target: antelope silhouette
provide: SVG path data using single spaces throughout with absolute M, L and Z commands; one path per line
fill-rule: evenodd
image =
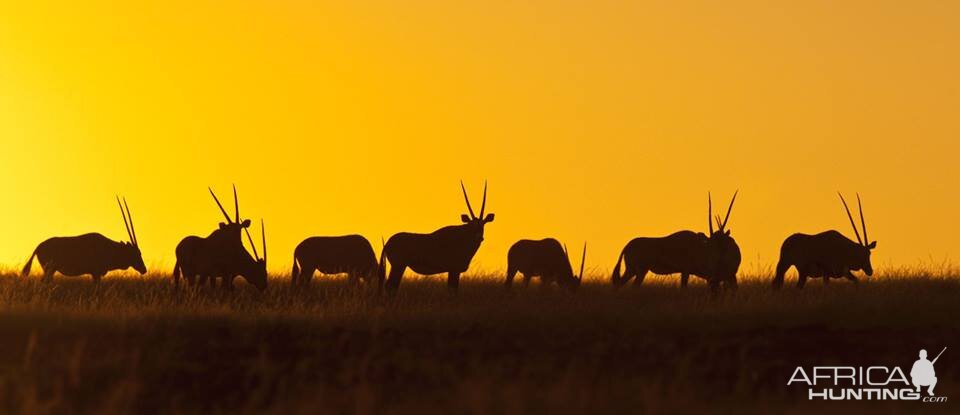
M 868 239 L 860 198 L 857 193 L 858 208 L 863 232 L 862 240 L 843 195 L 838 193 L 857 238 L 856 243 L 833 229 L 813 235 L 798 233 L 791 235 L 783 242 L 773 284 L 776 289 L 783 286 L 785 273 L 794 265 L 799 273 L 797 287 L 801 288 L 805 285 L 807 278 L 823 278 L 826 285 L 830 278 L 845 278 L 857 284 L 858 278 L 851 272 L 861 270 L 869 277 L 872 276 L 871 252 L 876 246 L 877 242 Z
M 612 275 L 612 281 L 615 288 L 623 285 L 636 276 L 635 285 L 641 285 L 648 271 L 660 275 L 681 274 L 680 286 L 685 288 L 691 274 L 705 279 L 714 292 L 723 285 L 728 288 L 737 288 L 736 276 L 741 260 L 741 254 L 738 246 L 726 227 L 738 192 L 734 192 L 725 217 L 721 222 L 720 215 L 713 217 L 712 206 L 712 198 L 708 192 L 708 223 L 709 235 L 687 231 L 680 231 L 664 237 L 640 237 L 629 241 L 620 254 Z M 624 275 L 620 275 L 621 265 L 625 262 Z M 714 231 L 713 220 L 719 228 Z
M 523 286 L 527 287 L 532 277 L 539 276 L 543 287 L 555 282 L 559 287 L 574 291 L 581 285 L 586 253 L 586 243 L 584 243 L 579 276 L 574 274 L 571 262 L 566 247 L 561 245 L 556 239 L 547 238 L 539 240 L 532 240 L 522 239 L 513 244 L 508 252 L 508 267 L 505 284 L 507 288 L 511 287 L 514 277 L 519 272 L 524 275 Z
M 241 230 L 246 231 L 251 247 L 255 250 L 248 228 L 251 223 L 249 219 L 241 220 L 236 189 L 234 185 L 233 190 L 235 209 L 235 214 L 232 220 L 211 188 L 208 190 L 225 218 L 226 222 L 221 222 L 218 228 L 206 237 L 186 236 L 176 247 L 176 262 L 173 273 L 174 286 L 178 286 L 181 275 L 190 286 L 199 283 L 200 287 L 209 281 L 215 286 L 217 276 L 223 278 L 224 288 L 231 288 L 234 277 L 238 275 L 243 276 L 247 281 L 261 290 L 266 289 L 267 283 L 265 264 L 266 251 L 263 260 L 251 257 L 244 247 L 241 238 Z M 264 235 L 264 252 L 266 250 Z
M 34 257 L 36 257 L 44 273 L 43 281 L 51 282 L 56 272 L 66 276 L 80 276 L 90 274 L 96 284 L 110 270 L 122 270 L 132 267 L 142 275 L 147 272 L 137 240 L 131 213 L 124 197 L 122 204 L 117 196 L 118 202 L 130 242 L 116 242 L 98 233 L 91 233 L 69 237 L 54 237 L 41 242 L 32 253 L 22 270 L 21 277 L 28 277 Z
M 362 280 L 369 283 L 376 276 L 378 264 L 377 258 L 369 241 L 361 235 L 345 235 L 347 236 L 313 237 L 305 239 L 295 248 L 292 272 L 292 286 L 308 286 L 316 270 L 324 274 L 331 274 L 348 273 L 350 283 L 358 283 Z
M 487 191 L 486 182 L 484 186 L 483 199 L 479 216 L 475 216 L 465 188 L 461 180 L 461 186 L 469 214 L 460 215 L 463 224 L 444 227 L 428 234 L 402 232 L 391 236 L 385 244 L 378 266 L 378 279 L 380 286 L 384 284 L 387 262 L 392 266 L 386 285 L 387 294 L 396 294 L 403 275 L 408 267 L 418 274 L 429 275 L 448 273 L 448 288 L 453 291 L 458 290 L 460 274 L 467 270 L 483 239 L 484 233 L 484 226 L 494 220 L 494 213 L 484 216 Z
M 230 261 L 232 266 L 210 276 L 211 280 L 211 286 L 215 286 L 216 278 L 220 278 L 222 288 L 229 290 L 233 290 L 233 282 L 237 276 L 241 276 L 260 290 L 265 290 L 267 286 L 267 252 L 265 230 L 263 219 L 261 219 L 261 232 L 263 256 L 259 256 L 254 242 L 247 228 L 244 229 L 253 253 L 253 257 L 244 249 L 231 252 Z

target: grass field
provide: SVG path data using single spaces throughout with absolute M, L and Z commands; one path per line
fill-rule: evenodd
M 791 285 L 779 292 L 769 289 L 769 278 L 743 278 L 739 291 L 712 296 L 701 281 L 679 290 L 677 277 L 651 277 L 641 286 L 615 290 L 598 274 L 576 294 L 536 288 L 504 290 L 498 276 L 464 276 L 458 296 L 447 293 L 444 278 L 405 279 L 396 299 L 379 298 L 371 290 L 348 287 L 344 279 L 316 277 L 310 290 L 291 293 L 286 280 L 276 277 L 265 293 L 240 284 L 234 293 L 172 289 L 169 277 L 109 277 L 96 287 L 88 279 L 57 278 L 54 284 L 42 284 L 37 276 L 24 280 L 7 271 L 0 279 L 0 413 L 347 413 L 370 414 L 415 413 L 688 413 L 699 411 L 762 413 L 840 412 L 867 409 L 881 413 L 927 410 L 949 411 L 955 404 L 932 405 L 914 402 L 810 403 L 801 388 L 785 386 L 796 365 L 898 365 L 909 369 L 920 348 L 952 347 L 937 364 L 938 393 L 960 401 L 960 277 L 947 268 L 935 272 L 907 269 L 886 272 L 860 284 L 810 282 L 802 292 Z

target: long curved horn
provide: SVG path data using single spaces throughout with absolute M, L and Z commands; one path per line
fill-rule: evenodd
M 234 222 L 236 223 L 240 223 L 240 218 L 239 209 L 238 198 L 235 183 L 233 186 L 233 193 L 235 205 L 235 218 Z
M 479 219 L 483 219 L 484 215 L 486 202 L 487 198 L 487 181 L 485 180 L 484 184 L 484 188 L 482 202 Z
M 230 218 L 226 211 L 215 194 L 209 186 L 208 189 L 211 195 L 214 199 L 217 205 L 223 214 L 228 224 L 233 223 Z
M 858 192 L 857 194 L 858 206 L 861 223 L 861 228 L 863 233 L 864 243 L 865 246 L 871 244 L 867 234 L 867 231 L 863 214 L 861 201 Z
M 244 228 L 247 237 L 251 247 L 253 251 L 254 257 L 256 260 L 260 260 L 260 258 L 256 249 L 255 245 L 248 228 Z
M 469 213 L 471 217 L 471 219 L 478 219 L 475 215 L 469 200 L 469 198 L 465 189 L 465 187 L 461 179 L 461 182 L 460 182 L 463 194 Z
M 267 259 L 267 250 L 266 245 L 265 228 L 263 219 L 261 217 L 261 234 L 262 238 L 263 260 L 266 265 Z
M 713 233 L 713 224 L 712 203 L 712 199 L 711 194 L 712 193 L 708 192 L 708 220 L 709 234 L 712 235 Z
M 863 240 L 860 237 L 860 235 L 857 229 L 854 221 L 845 200 L 840 192 L 838 192 L 849 219 L 859 243 L 864 246 Z
M 132 213 L 131 213 L 126 200 L 124 196 L 123 200 L 123 204 L 126 209 L 127 216 L 129 219 L 129 231 L 131 235 L 132 241 L 134 245 L 138 246 L 138 239 L 135 231 L 134 222 L 132 217 Z
M 585 259 L 587 243 L 585 242 L 584 244 L 582 256 L 581 261 L 580 273 L 579 274 L 578 280 L 582 281 L 584 271 Z
M 725 229 L 727 224 L 732 210 L 732 206 L 733 206 L 738 193 L 738 189 L 733 196 L 727 210 L 726 216 L 720 227 L 720 231 L 726 230 Z
M 127 217 L 120 200 L 119 196 L 116 196 L 117 202 L 122 214 L 126 230 L 131 243 L 135 242 L 134 241 L 131 232 Z

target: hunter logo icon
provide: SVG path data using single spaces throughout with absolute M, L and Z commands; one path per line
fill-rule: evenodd
M 927 403 L 944 403 L 948 401 L 948 396 L 934 396 L 934 389 L 938 380 L 933 366 L 948 347 L 944 347 L 932 360 L 927 360 L 928 354 L 924 348 L 919 351 L 919 358 L 913 364 L 908 377 L 903 367 L 878 364 L 863 366 L 815 366 L 809 367 L 797 366 L 786 385 L 805 385 L 808 400 L 837 401 L 917 401 Z
M 934 396 L 933 390 L 937 383 L 937 378 L 935 372 L 934 365 L 946 349 L 946 346 L 932 361 L 927 359 L 927 352 L 924 348 L 919 351 L 919 359 L 914 363 L 910 372 L 912 383 L 916 388 L 916 392 L 920 392 L 922 387 L 927 387 L 927 392 L 930 396 Z

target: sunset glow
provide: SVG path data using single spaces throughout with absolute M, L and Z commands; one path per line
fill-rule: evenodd
M 361 233 L 379 250 L 380 238 L 402 231 L 426 232 L 458 222 L 466 209 L 458 186 L 461 178 L 477 204 L 486 179 L 490 186 L 487 210 L 496 214 L 471 269 L 503 270 L 508 246 L 520 238 L 555 237 L 574 247 L 588 240 L 587 269 L 609 271 L 624 243 L 636 236 L 658 236 L 682 229 L 706 231 L 707 191 L 723 209 L 735 189 L 741 191 L 729 225 L 744 255 L 743 272 L 775 263 L 781 241 L 792 233 L 836 229 L 854 238 L 835 191 L 862 195 L 869 234 L 879 242 L 873 255 L 875 267 L 957 259 L 960 251 L 952 236 L 960 227 L 960 194 L 957 189 L 960 124 L 960 3 L 936 1 L 675 2 L 669 1 L 482 1 L 329 2 L 257 1 L 55 2 L 41 0 L 0 4 L 0 189 L 7 199 L 0 206 L 0 263 L 19 267 L 39 241 L 51 236 L 98 232 L 120 240 L 126 235 L 113 195 L 127 196 L 146 262 L 169 268 L 177 241 L 189 234 L 207 235 L 223 218 L 205 190 L 210 185 L 225 199 L 236 182 L 243 216 L 266 222 L 273 271 L 289 271 L 294 246 L 307 236 Z

